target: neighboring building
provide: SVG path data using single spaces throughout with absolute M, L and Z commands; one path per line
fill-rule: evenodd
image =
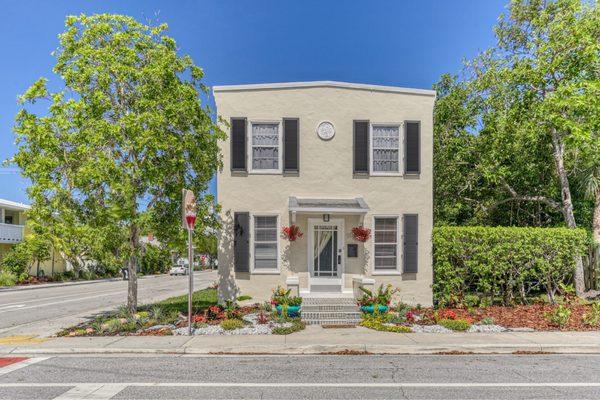
M 23 241 L 28 234 L 28 230 L 26 224 L 26 211 L 31 207 L 21 203 L 0 199 L 0 260 L 15 245 Z M 66 268 L 66 263 L 59 253 L 52 250 L 50 259 L 40 263 L 40 273 L 50 277 L 54 273 L 63 272 Z M 37 264 L 30 266 L 29 274 L 34 275 L 37 273 Z
M 403 301 L 428 305 L 432 304 L 432 250 L 433 202 L 432 169 L 434 91 L 328 81 L 226 86 L 213 87 L 218 115 L 230 125 L 222 124 L 229 138 L 221 144 L 224 166 L 218 174 L 218 200 L 222 208 L 221 216 L 223 225 L 219 240 L 220 299 L 230 298 L 239 293 L 250 295 L 256 300 L 267 299 L 276 285 L 289 286 L 304 296 L 352 297 L 360 286 L 374 287 L 389 283 L 401 289 L 399 296 Z M 282 228 L 296 224 L 305 235 L 292 243 L 282 237 Z M 355 239 L 351 228 L 362 226 L 372 230 L 371 238 L 363 243 Z

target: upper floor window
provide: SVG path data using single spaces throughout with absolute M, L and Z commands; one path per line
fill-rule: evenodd
M 400 171 L 400 125 L 380 125 L 372 124 L 371 149 L 372 155 L 371 172 L 374 174 L 398 174 Z
M 281 154 L 280 150 L 281 140 L 281 136 L 279 132 L 279 123 L 251 123 L 251 138 L 250 142 L 251 150 L 251 167 L 252 171 L 263 172 L 280 172 L 281 160 Z

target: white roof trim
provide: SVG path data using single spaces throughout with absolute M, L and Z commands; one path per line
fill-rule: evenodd
M 387 92 L 409 94 L 431 96 L 436 96 L 436 91 L 432 90 L 408 88 L 392 86 L 388 86 L 365 84 L 330 81 L 311 81 L 309 82 L 266 83 L 260 84 L 228 85 L 213 86 L 213 92 L 226 92 L 243 91 L 262 90 L 289 89 L 300 88 L 315 88 L 322 87 L 337 88 L 354 89 L 372 91 Z
M 16 211 L 23 211 L 27 210 L 31 208 L 31 206 L 25 204 L 12 201 L 3 199 L 0 199 L 0 207 Z
M 345 199 L 311 199 L 309 200 L 321 201 L 324 205 L 312 206 L 301 206 L 298 198 L 290 195 L 289 200 L 289 211 L 295 213 L 307 213 L 311 214 L 316 213 L 343 214 L 359 214 L 357 215 L 365 214 L 370 210 L 363 198 Z M 328 205 L 328 202 L 334 202 L 337 200 L 354 200 L 357 207 L 343 207 Z M 300 199 L 301 202 L 303 199 Z

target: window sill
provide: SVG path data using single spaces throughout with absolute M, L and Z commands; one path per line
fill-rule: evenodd
M 403 176 L 402 173 L 386 173 L 376 172 L 372 172 L 370 175 L 370 176 L 375 177 L 401 177 Z
M 376 276 L 401 276 L 402 274 L 403 273 L 397 270 L 389 270 L 387 271 L 379 270 L 377 271 L 372 271 L 371 275 Z
M 252 270 L 251 274 L 256 275 L 279 275 L 282 273 L 278 270 L 258 270 L 254 269 L 256 270 Z
M 250 175 L 282 175 L 282 171 L 276 170 L 252 170 L 247 173 Z

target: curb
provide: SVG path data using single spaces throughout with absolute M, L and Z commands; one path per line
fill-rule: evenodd
M 490 344 L 439 346 L 401 345 L 403 346 L 387 345 L 313 345 L 296 347 L 282 346 L 254 346 L 211 348 L 180 347 L 176 348 L 140 348 L 136 349 L 126 348 L 39 348 L 9 347 L 4 351 L 0 348 L 0 354 L 49 354 L 53 355 L 64 354 L 155 354 L 194 355 L 459 355 L 482 354 L 521 354 L 525 355 L 546 354 L 600 354 L 600 345 L 574 345 L 550 344 L 542 345 L 533 343 L 529 345 L 502 345 Z
M 27 285 L 7 287 L 0 287 L 0 293 L 4 292 L 19 291 L 41 289 L 70 286 L 74 286 L 98 283 L 108 282 L 123 281 L 127 281 L 120 278 L 105 278 L 107 279 L 89 280 L 73 281 L 69 282 L 57 283 L 51 283 L 35 285 Z M 155 275 L 145 275 L 137 278 L 139 280 L 146 279 L 150 279 L 168 275 L 169 274 L 159 274 Z M 203 270 L 201 271 L 196 271 L 195 274 L 213 271 L 214 270 Z

